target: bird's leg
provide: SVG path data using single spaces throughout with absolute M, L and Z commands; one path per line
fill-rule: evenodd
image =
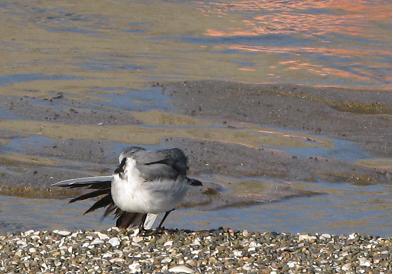
M 172 209 L 172 210 L 167 211 L 164 216 L 159 225 L 158 228 L 159 230 L 161 228 L 164 222 L 170 213 L 176 209 Z
M 147 214 L 143 214 L 145 215 L 143 216 L 140 224 L 139 225 L 139 230 L 141 231 L 145 231 L 144 225 L 147 217 Z

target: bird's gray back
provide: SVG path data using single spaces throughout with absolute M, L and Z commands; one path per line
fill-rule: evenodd
M 133 158 L 136 162 L 136 168 L 140 171 L 141 175 L 145 180 L 150 181 L 160 179 L 170 179 L 174 180 L 181 176 L 185 177 L 188 167 L 187 162 L 187 158 L 181 149 L 175 148 L 153 151 L 146 150 L 142 148 L 138 147 L 131 147 L 123 152 L 122 155 Z

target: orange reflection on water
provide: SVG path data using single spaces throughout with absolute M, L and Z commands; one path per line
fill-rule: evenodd
M 229 3 L 223 0 L 209 2 L 201 1 L 199 7 L 206 16 L 219 16 L 224 24 L 206 27 L 204 34 L 209 37 L 221 38 L 230 37 L 232 39 L 212 39 L 216 44 L 214 48 L 255 53 L 261 59 L 267 54 L 271 58 L 269 70 L 278 76 L 291 77 L 295 74 L 307 77 L 317 75 L 333 83 L 344 80 L 349 83 L 355 83 L 359 85 L 370 84 L 390 89 L 391 77 L 391 44 L 391 2 L 382 0 L 331 0 L 321 1 L 307 0 L 303 1 L 239 0 Z M 277 57 L 284 62 L 274 63 Z M 239 68 L 239 70 L 248 71 L 248 68 Z
M 296 54 L 297 53 L 301 54 L 302 53 L 316 53 L 320 54 L 345 57 L 346 56 L 372 56 L 379 55 L 384 56 L 384 55 L 388 56 L 392 53 L 388 50 L 376 49 L 351 49 L 337 48 L 315 47 L 281 47 L 257 46 L 241 44 L 233 44 L 228 46 L 229 49 L 236 50 L 252 52 L 277 53 L 288 53 L 288 52 Z
M 255 68 L 247 67 L 241 67 L 239 68 L 238 69 L 238 70 L 243 71 L 251 72 L 255 72 L 257 70 Z
M 288 61 L 284 61 L 279 63 L 279 64 L 284 65 L 286 65 L 288 70 L 306 70 L 311 73 L 322 76 L 332 76 L 342 78 L 347 78 L 354 79 L 362 81 L 366 81 L 369 80 L 369 77 L 361 75 L 347 71 L 334 68 L 309 63 L 304 61 L 296 60 L 292 60 Z M 361 70 L 363 71 L 358 71 L 362 74 L 365 74 L 365 71 Z
M 386 1 L 380 1 L 370 2 L 358 0 L 354 1 L 347 0 L 341 1 L 332 0 L 328 1 L 273 1 L 261 0 L 257 1 L 239 0 L 230 4 L 218 1 L 214 2 L 209 5 L 203 4 L 200 9 L 205 13 L 209 15 L 214 14 L 222 16 L 247 12 L 252 12 L 252 17 L 242 21 L 243 26 L 238 28 L 226 29 L 225 26 L 221 29 L 208 29 L 205 35 L 218 37 L 235 36 L 252 36 L 270 34 L 280 34 L 297 33 L 305 35 L 324 35 L 328 33 L 341 33 L 365 37 L 373 37 L 379 34 L 373 31 L 375 22 L 390 22 L 391 14 L 391 3 Z

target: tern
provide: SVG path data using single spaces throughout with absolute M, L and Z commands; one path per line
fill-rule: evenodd
M 160 228 L 168 216 L 184 198 L 189 186 L 202 186 L 200 181 L 187 177 L 188 163 L 187 158 L 182 150 L 176 148 L 151 151 L 141 147 L 133 146 L 124 150 L 119 157 L 119 164 L 112 175 L 108 176 L 100 176 L 71 179 L 58 182 L 51 186 L 70 188 L 85 188 L 93 191 L 79 196 L 70 200 L 70 203 L 91 198 L 99 198 L 84 214 L 88 213 L 100 208 L 106 208 L 102 219 L 112 213 L 117 217 L 116 226 L 120 228 L 124 228 L 137 226 L 141 229 L 150 229 L 153 225 L 159 213 L 166 213 L 157 228 Z

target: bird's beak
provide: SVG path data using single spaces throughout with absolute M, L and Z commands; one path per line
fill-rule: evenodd
M 198 181 L 200 180 L 193 179 L 189 179 L 189 184 L 192 186 L 202 186 L 203 185 L 202 182 Z

